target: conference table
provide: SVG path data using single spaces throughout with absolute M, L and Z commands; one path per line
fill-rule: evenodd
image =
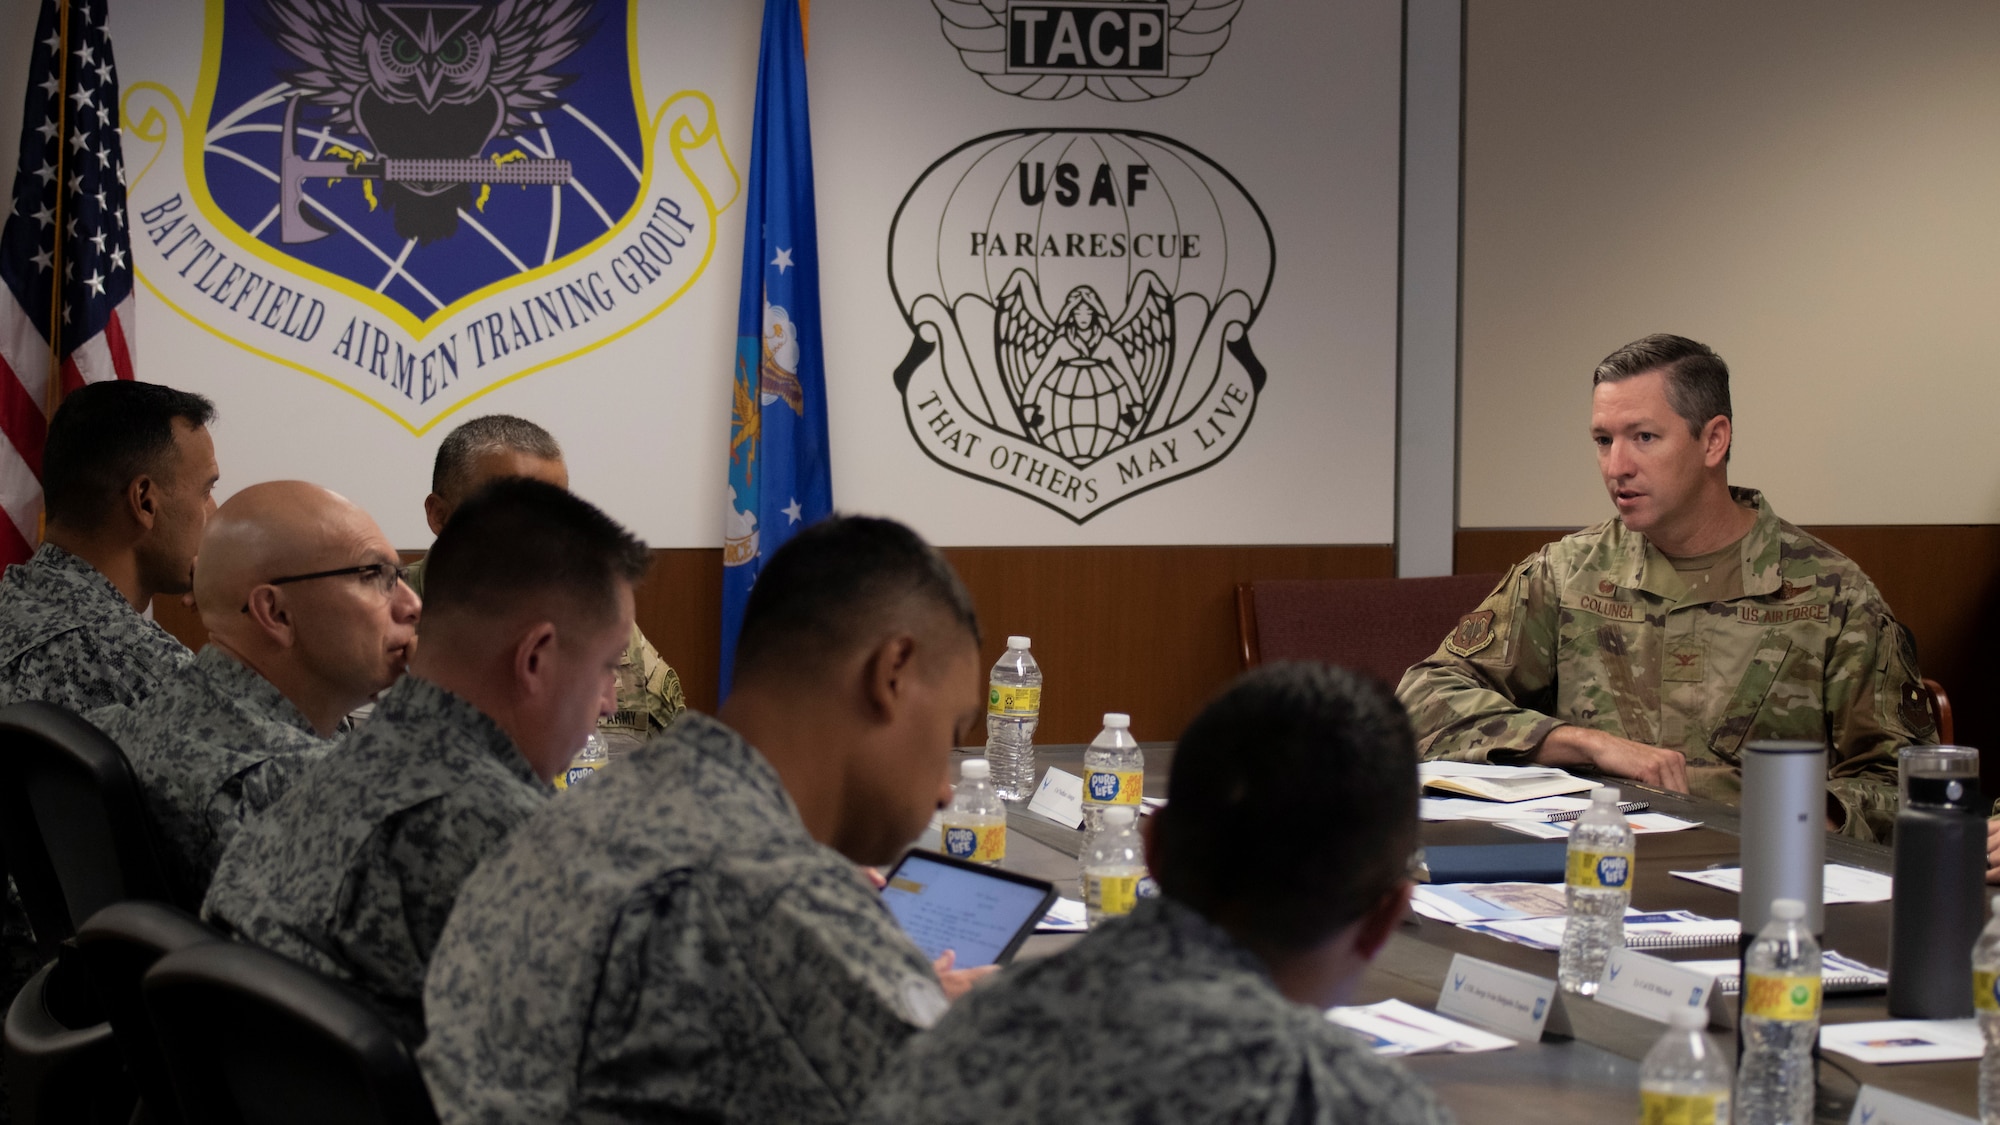
M 1419 1055 L 1403 1059 L 1467 1125 L 1578 1125 L 1638 1120 L 1638 1064 L 1665 1026 L 1588 998 L 1562 995 L 1541 1041 L 1489 1053 Z M 1670 876 L 1669 871 L 1736 865 L 1738 852 L 1736 808 L 1619 781 L 1627 800 L 1648 800 L 1651 810 L 1702 823 L 1691 830 L 1639 835 L 1632 904 L 1643 910 L 1685 909 L 1713 918 L 1737 918 L 1737 895 Z M 1554 980 L 1558 955 L 1411 915 L 1373 965 L 1349 1002 L 1362 1005 L 1392 998 L 1433 1009 L 1453 955 L 1461 953 Z M 1829 1054 L 1822 1063 L 1818 1121 L 1845 1123 L 1860 1084 L 1886 1089 L 1977 1120 L 1977 1063 L 1972 1061 L 1875 1066 Z M 1009 805 L 1009 845 L 1004 867 L 1054 882 L 1066 895 L 1077 896 L 1082 832 L 1030 812 L 1025 801 Z M 1827 905 L 1825 946 L 1879 968 L 1888 968 L 1890 903 Z M 1483 821 L 1424 823 L 1421 838 L 1426 845 L 1525 843 L 1528 838 Z M 1885 993 L 1828 994 L 1822 1022 L 1841 1023 L 1887 1019 Z M 1891 870 L 1890 848 L 1829 836 L 1826 860 L 1883 872 Z M 1165 798 L 1173 747 L 1147 743 L 1145 795 Z M 1051 766 L 1081 777 L 1081 746 L 1037 747 L 1037 776 Z M 1018 957 L 1048 957 L 1080 939 L 1077 934 L 1030 937 Z M 1728 1002 L 1730 1026 L 1710 1027 L 1709 1035 L 1730 1058 L 1734 1054 L 1734 998 Z M 1725 946 L 1656 952 L 1671 959 L 1710 959 L 1732 955 Z

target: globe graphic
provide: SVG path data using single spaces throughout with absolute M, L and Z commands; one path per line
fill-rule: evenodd
M 1061 365 L 1036 397 L 1029 417 L 1042 420 L 1036 435 L 1081 468 L 1124 443 L 1136 432 L 1137 405 L 1109 363 L 1076 359 Z

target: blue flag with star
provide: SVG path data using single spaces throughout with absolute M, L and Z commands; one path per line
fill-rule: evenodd
M 805 31 L 800 0 L 765 0 L 747 196 L 744 260 L 733 383 L 728 472 L 729 496 L 725 519 L 720 696 L 726 698 L 731 686 L 737 639 L 748 597 L 764 561 L 799 530 L 832 511 L 812 167 L 805 64 Z

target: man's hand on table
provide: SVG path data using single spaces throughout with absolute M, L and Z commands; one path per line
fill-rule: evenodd
M 1687 760 L 1680 751 L 1641 744 L 1605 732 L 1572 725 L 1556 727 L 1526 761 L 1533 764 L 1556 766 L 1587 766 L 1606 775 L 1631 779 L 1654 788 L 1679 793 L 1688 793 Z
M 1988 820 L 1986 855 L 1988 866 L 1986 877 L 1986 883 L 2000 885 L 2000 819 Z

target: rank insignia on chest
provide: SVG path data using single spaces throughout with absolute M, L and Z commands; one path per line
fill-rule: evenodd
M 1671 682 L 1700 682 L 1704 677 L 1704 650 L 1700 644 L 1670 643 L 1666 646 L 1662 668 L 1662 679 Z
M 1493 641 L 1495 616 L 1492 610 L 1480 610 L 1463 617 L 1445 643 L 1447 650 L 1461 657 L 1470 657 L 1487 647 Z

